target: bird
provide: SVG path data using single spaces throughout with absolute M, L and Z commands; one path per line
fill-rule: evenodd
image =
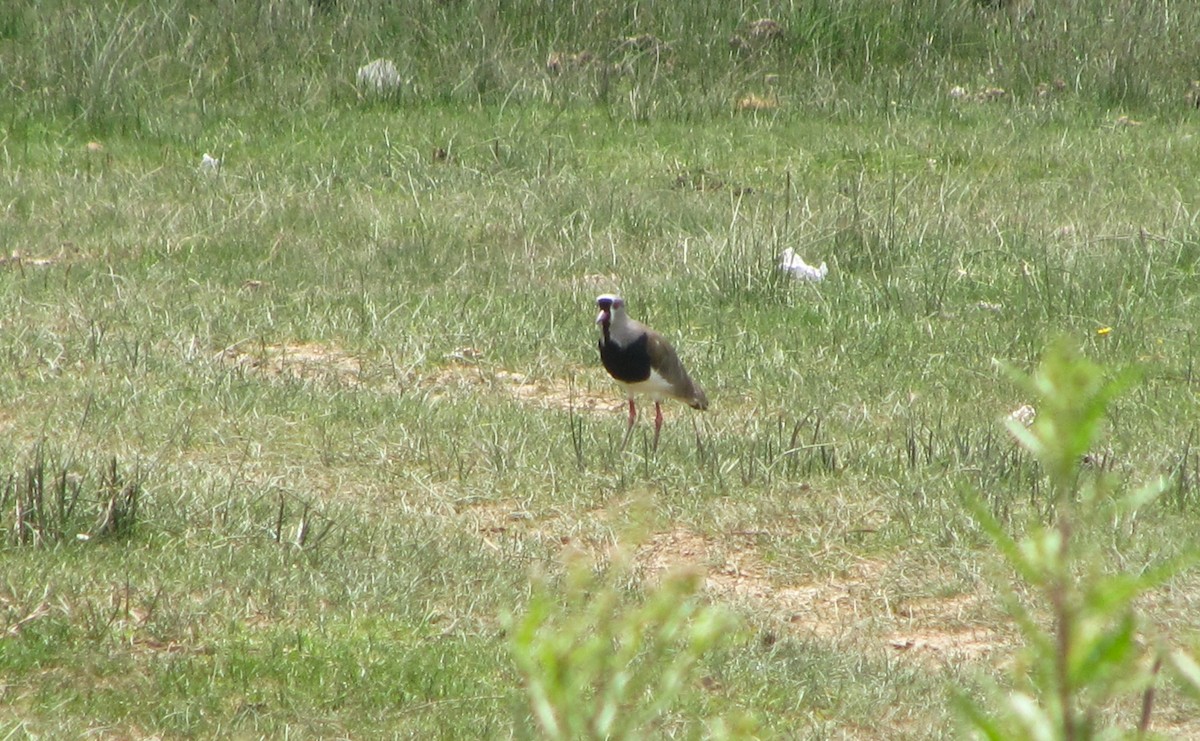
M 602 294 L 595 300 L 600 312 L 595 322 L 600 328 L 598 347 L 601 360 L 607 372 L 626 392 L 629 410 L 628 423 L 621 450 L 626 447 L 637 417 L 635 397 L 643 395 L 652 398 L 655 404 L 655 430 L 653 447 L 656 451 L 663 420 L 661 402 L 669 398 L 677 399 L 698 410 L 706 410 L 709 404 L 705 393 L 691 378 L 681 362 L 675 349 L 662 335 L 628 316 L 624 299 L 614 294 Z

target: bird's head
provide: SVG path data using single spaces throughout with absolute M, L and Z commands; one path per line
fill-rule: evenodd
M 604 294 L 597 297 L 596 304 L 600 311 L 596 321 L 597 324 L 608 325 L 613 321 L 614 316 L 618 317 L 623 316 L 625 304 L 623 299 L 618 296 L 610 294 Z

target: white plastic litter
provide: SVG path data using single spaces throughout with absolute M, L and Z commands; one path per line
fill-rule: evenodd
M 788 272 L 796 279 L 814 282 L 819 282 L 824 280 L 828 273 L 827 263 L 822 262 L 818 268 L 807 263 L 791 248 L 787 248 L 781 253 L 779 269 Z
M 357 69 L 356 79 L 358 86 L 366 92 L 383 95 L 399 90 L 402 83 L 401 76 L 395 64 L 389 59 L 379 58 Z
M 214 172 L 218 171 L 221 165 L 221 160 L 212 156 L 208 153 L 204 153 L 200 165 L 200 170 Z

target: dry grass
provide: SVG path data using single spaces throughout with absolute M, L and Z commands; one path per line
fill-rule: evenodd
M 773 95 L 765 96 L 761 96 L 754 93 L 749 93 L 738 98 L 735 105 L 736 110 L 743 112 L 753 112 L 772 111 L 779 108 L 780 104 L 777 96 Z

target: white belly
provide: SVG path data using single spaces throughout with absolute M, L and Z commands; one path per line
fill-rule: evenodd
M 673 396 L 672 385 L 652 368 L 649 379 L 632 383 L 621 383 L 630 399 L 636 396 L 648 396 L 656 402 L 664 400 Z

